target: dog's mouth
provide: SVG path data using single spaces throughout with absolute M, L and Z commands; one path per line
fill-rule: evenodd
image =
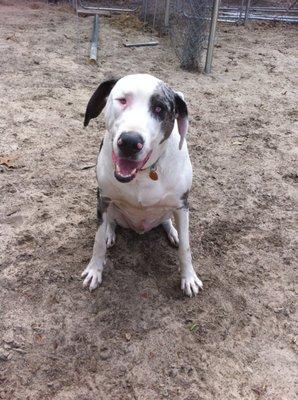
M 136 176 L 137 173 L 142 169 L 149 159 L 151 155 L 152 151 L 151 151 L 141 160 L 135 160 L 126 158 L 122 158 L 116 155 L 113 150 L 112 157 L 115 168 L 114 175 L 117 180 L 124 183 L 132 181 Z

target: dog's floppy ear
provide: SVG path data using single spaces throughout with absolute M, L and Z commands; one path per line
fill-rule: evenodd
M 87 106 L 85 114 L 84 124 L 85 128 L 89 124 L 90 120 L 97 117 L 101 112 L 105 106 L 106 104 L 107 98 L 109 95 L 112 89 L 116 83 L 119 79 L 120 78 L 111 78 L 113 79 L 106 80 L 100 84 L 90 99 Z
M 185 136 L 186 136 L 188 129 L 188 111 L 186 103 L 185 103 L 183 94 L 179 92 L 175 92 L 175 108 L 178 127 L 178 129 L 180 136 L 179 149 L 181 150 Z

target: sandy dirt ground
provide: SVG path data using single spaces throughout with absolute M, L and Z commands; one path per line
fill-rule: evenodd
M 7 400 L 130 400 L 180 399 L 185 400 L 295 400 L 297 393 L 294 380 L 297 375 L 295 308 L 295 242 L 294 205 L 297 198 L 297 150 L 294 139 L 297 114 L 295 91 L 297 60 L 297 30 L 293 27 L 277 25 L 220 26 L 215 54 L 213 75 L 209 76 L 182 72 L 166 38 L 160 38 L 160 47 L 132 49 L 124 48 L 121 42 L 154 39 L 154 35 L 140 31 L 137 24 L 123 18 L 101 18 L 99 66 L 87 63 L 92 18 L 81 18 L 78 27 L 75 16 L 66 6 L 52 6 L 41 3 L 0 0 L 0 58 L 1 62 L 0 111 L 0 155 L 18 156 L 0 175 L 1 196 L 0 281 L 0 398 Z M 102 286 L 92 293 L 83 289 L 80 275 L 91 255 L 96 226 L 96 181 L 94 168 L 84 169 L 95 163 L 104 127 L 103 119 L 94 120 L 86 130 L 82 127 L 84 112 L 89 97 L 102 79 L 112 74 L 122 75 L 134 72 L 147 72 L 160 77 L 185 94 L 190 112 L 189 148 L 194 169 L 190 225 L 194 264 L 204 284 L 204 291 L 194 299 L 185 298 L 179 288 L 177 250 L 169 246 L 163 231 L 159 228 L 143 236 L 119 229 L 116 245 L 109 253 Z M 75 49 L 78 37 L 80 41 L 79 55 Z

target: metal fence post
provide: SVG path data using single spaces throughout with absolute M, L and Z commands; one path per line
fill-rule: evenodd
M 165 28 L 168 28 L 169 26 L 169 22 L 170 6 L 170 0 L 166 0 L 165 13 L 165 19 L 164 24 L 165 22 Z
M 244 23 L 245 25 L 247 21 L 249 16 L 249 12 L 251 1 L 252 0 L 247 0 L 247 2 L 245 12 Z
M 214 45 L 216 30 L 217 21 L 218 17 L 219 7 L 220 0 L 214 0 L 212 12 L 211 23 L 208 42 L 207 54 L 206 56 L 205 73 L 208 74 L 211 72 L 211 68 L 213 55 Z

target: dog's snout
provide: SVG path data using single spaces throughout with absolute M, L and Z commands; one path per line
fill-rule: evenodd
M 133 156 L 142 150 L 144 144 L 144 140 L 140 134 L 136 132 L 130 131 L 128 132 L 122 132 L 118 139 L 117 143 L 119 150 L 120 155 L 125 157 L 129 157 Z

